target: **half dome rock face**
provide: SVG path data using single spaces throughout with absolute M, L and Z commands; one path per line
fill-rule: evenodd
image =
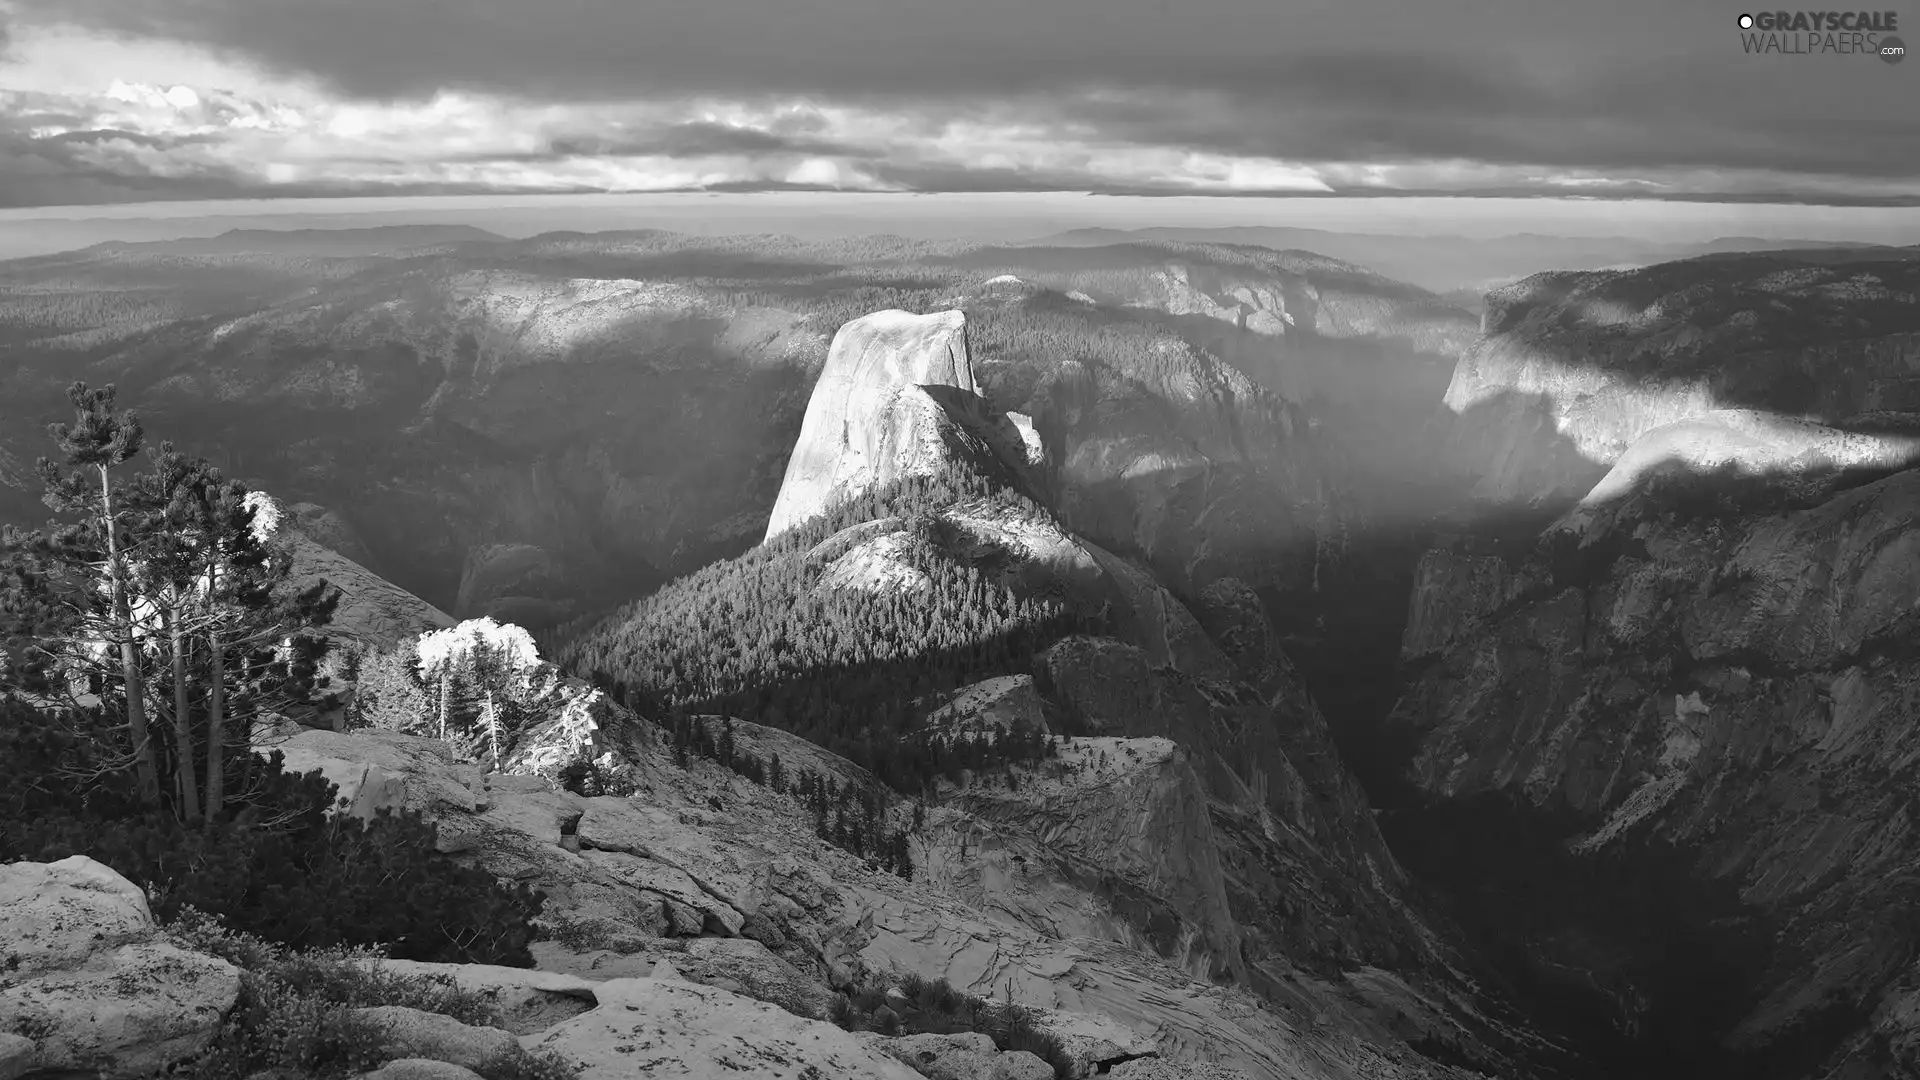
M 768 540 L 822 512 L 837 495 L 856 494 L 892 480 L 933 473 L 945 459 L 943 431 L 953 423 L 946 415 L 940 387 L 978 398 L 962 311 L 953 310 L 921 315 L 890 309 L 847 322 L 837 333 L 812 396 L 767 529 Z

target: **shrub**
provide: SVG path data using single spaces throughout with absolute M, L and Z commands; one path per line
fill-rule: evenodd
M 439 977 L 402 975 L 379 966 L 380 953 L 368 948 L 339 947 L 301 952 L 225 927 L 219 920 L 196 909 L 187 909 L 165 926 L 167 934 L 183 947 L 219 957 L 240 968 L 282 982 L 297 994 L 349 1008 L 399 1006 L 441 1014 L 475 1026 L 496 1026 L 501 1018 L 496 1006 L 483 994 L 458 989 L 450 980 Z
M 398 1006 L 445 1015 L 472 1026 L 498 1026 L 501 1018 L 496 1006 L 482 994 L 461 990 L 445 979 L 400 974 L 381 968 L 372 949 L 338 948 L 300 952 L 227 927 L 198 909 L 187 908 L 164 927 L 180 946 L 226 959 L 243 970 L 241 997 L 209 1052 L 188 1066 L 188 1074 L 204 1080 L 239 1080 L 270 1069 L 312 1080 L 327 1080 L 376 1068 L 388 1059 L 387 1033 L 379 1024 L 362 1019 L 355 1010 L 383 1006 Z M 487 1080 L 575 1080 L 577 1069 L 552 1053 L 533 1054 L 517 1047 L 476 1070 Z
M 1038 1024 L 1035 1012 L 1019 1005 L 989 1001 L 957 990 L 944 978 L 931 981 L 911 973 L 892 980 L 870 980 L 856 987 L 852 994 L 836 994 L 829 1011 L 829 1020 L 849 1031 L 872 1031 L 883 1035 L 940 1034 L 975 1032 L 987 1034 L 1001 1051 L 1028 1051 L 1046 1061 L 1060 1080 L 1072 1076 L 1073 1062 L 1060 1038 Z M 907 1001 L 889 1003 L 888 988 L 897 989 Z
M 111 774 L 84 791 L 64 779 L 101 769 L 97 744 L 84 736 L 89 717 L 52 717 L 0 701 L 7 723 L 0 725 L 0 860 L 52 861 L 79 853 L 94 857 L 145 889 L 163 921 L 191 907 L 217 915 L 234 928 L 295 948 L 384 945 L 396 958 L 531 966 L 532 919 L 538 915 L 544 898 L 524 886 L 504 888 L 489 874 L 457 863 L 436 849 L 436 828 L 417 813 L 383 814 L 370 822 L 330 813 L 336 790 L 320 773 L 286 773 L 282 756 L 241 755 L 234 790 L 248 793 L 244 808 L 204 829 L 179 822 L 164 811 L 141 810 L 129 796 L 127 776 Z
M 576 1080 L 579 1070 L 571 1063 L 551 1050 L 531 1051 L 515 1046 L 504 1053 L 482 1064 L 475 1070 L 486 1080 Z
M 558 780 L 565 790 L 584 797 L 610 796 L 631 797 L 638 789 L 637 784 L 625 767 L 606 767 L 583 752 L 560 769 Z
M 304 995 L 271 973 L 245 972 L 239 1002 L 227 1020 L 212 1050 L 196 1064 L 191 1074 L 203 1080 L 238 1080 L 265 1069 L 291 1069 L 304 1076 L 323 1078 L 351 1075 L 374 1069 L 385 1061 L 386 1028 L 346 1007 Z

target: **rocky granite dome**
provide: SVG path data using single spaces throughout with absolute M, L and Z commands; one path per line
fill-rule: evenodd
M 964 313 L 952 310 L 920 316 L 897 310 L 876 313 L 847 323 L 836 333 L 813 392 L 767 527 L 768 540 L 825 510 L 832 501 L 857 496 L 912 475 L 934 475 L 949 455 L 943 444 L 953 423 L 944 395 L 978 396 L 966 338 Z

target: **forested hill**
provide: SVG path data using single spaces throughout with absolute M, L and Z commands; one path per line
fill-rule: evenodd
M 790 731 L 868 768 L 895 787 L 911 789 L 940 771 L 940 762 L 923 743 L 902 738 L 925 714 L 932 696 L 991 675 L 1033 671 L 1035 651 L 1070 632 L 1100 632 L 1103 624 L 1062 596 L 1023 588 L 1004 571 L 1011 556 L 969 536 L 951 512 L 961 506 L 973 517 L 1056 528 L 1047 509 L 956 461 L 940 476 L 907 480 L 847 502 L 759 547 L 679 579 L 560 644 L 558 661 L 633 705 L 656 710 L 725 713 Z M 900 543 L 886 546 L 879 574 L 860 547 L 864 532 Z

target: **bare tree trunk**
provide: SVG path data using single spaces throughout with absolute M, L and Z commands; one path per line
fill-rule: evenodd
M 103 465 L 100 469 L 103 523 L 107 542 L 110 595 L 116 632 L 118 636 L 129 729 L 134 745 L 136 780 L 141 801 L 151 806 L 159 803 L 159 782 L 155 750 L 150 738 L 145 705 L 145 683 L 139 659 L 124 567 L 120 556 L 108 468 Z
M 176 603 L 162 614 L 172 652 L 172 672 L 174 696 L 173 723 L 176 746 L 176 764 L 180 802 L 178 810 L 181 820 L 189 824 L 197 824 L 201 817 L 198 802 L 198 787 L 194 773 L 194 759 L 186 652 L 189 645 Z M 173 599 L 178 600 L 177 591 Z
M 492 751 L 493 771 L 498 773 L 500 766 L 500 758 L 497 719 L 494 703 L 493 693 L 490 689 L 487 694 L 487 721 Z
M 449 682 L 449 673 L 443 670 L 440 681 L 440 688 L 438 718 L 438 736 L 441 741 L 445 741 L 447 732 Z
M 205 811 L 207 828 L 211 829 L 223 808 L 225 798 L 224 775 L 225 706 L 224 681 L 224 648 L 217 630 L 209 629 L 208 638 L 210 653 L 210 681 L 208 707 L 208 731 Z

